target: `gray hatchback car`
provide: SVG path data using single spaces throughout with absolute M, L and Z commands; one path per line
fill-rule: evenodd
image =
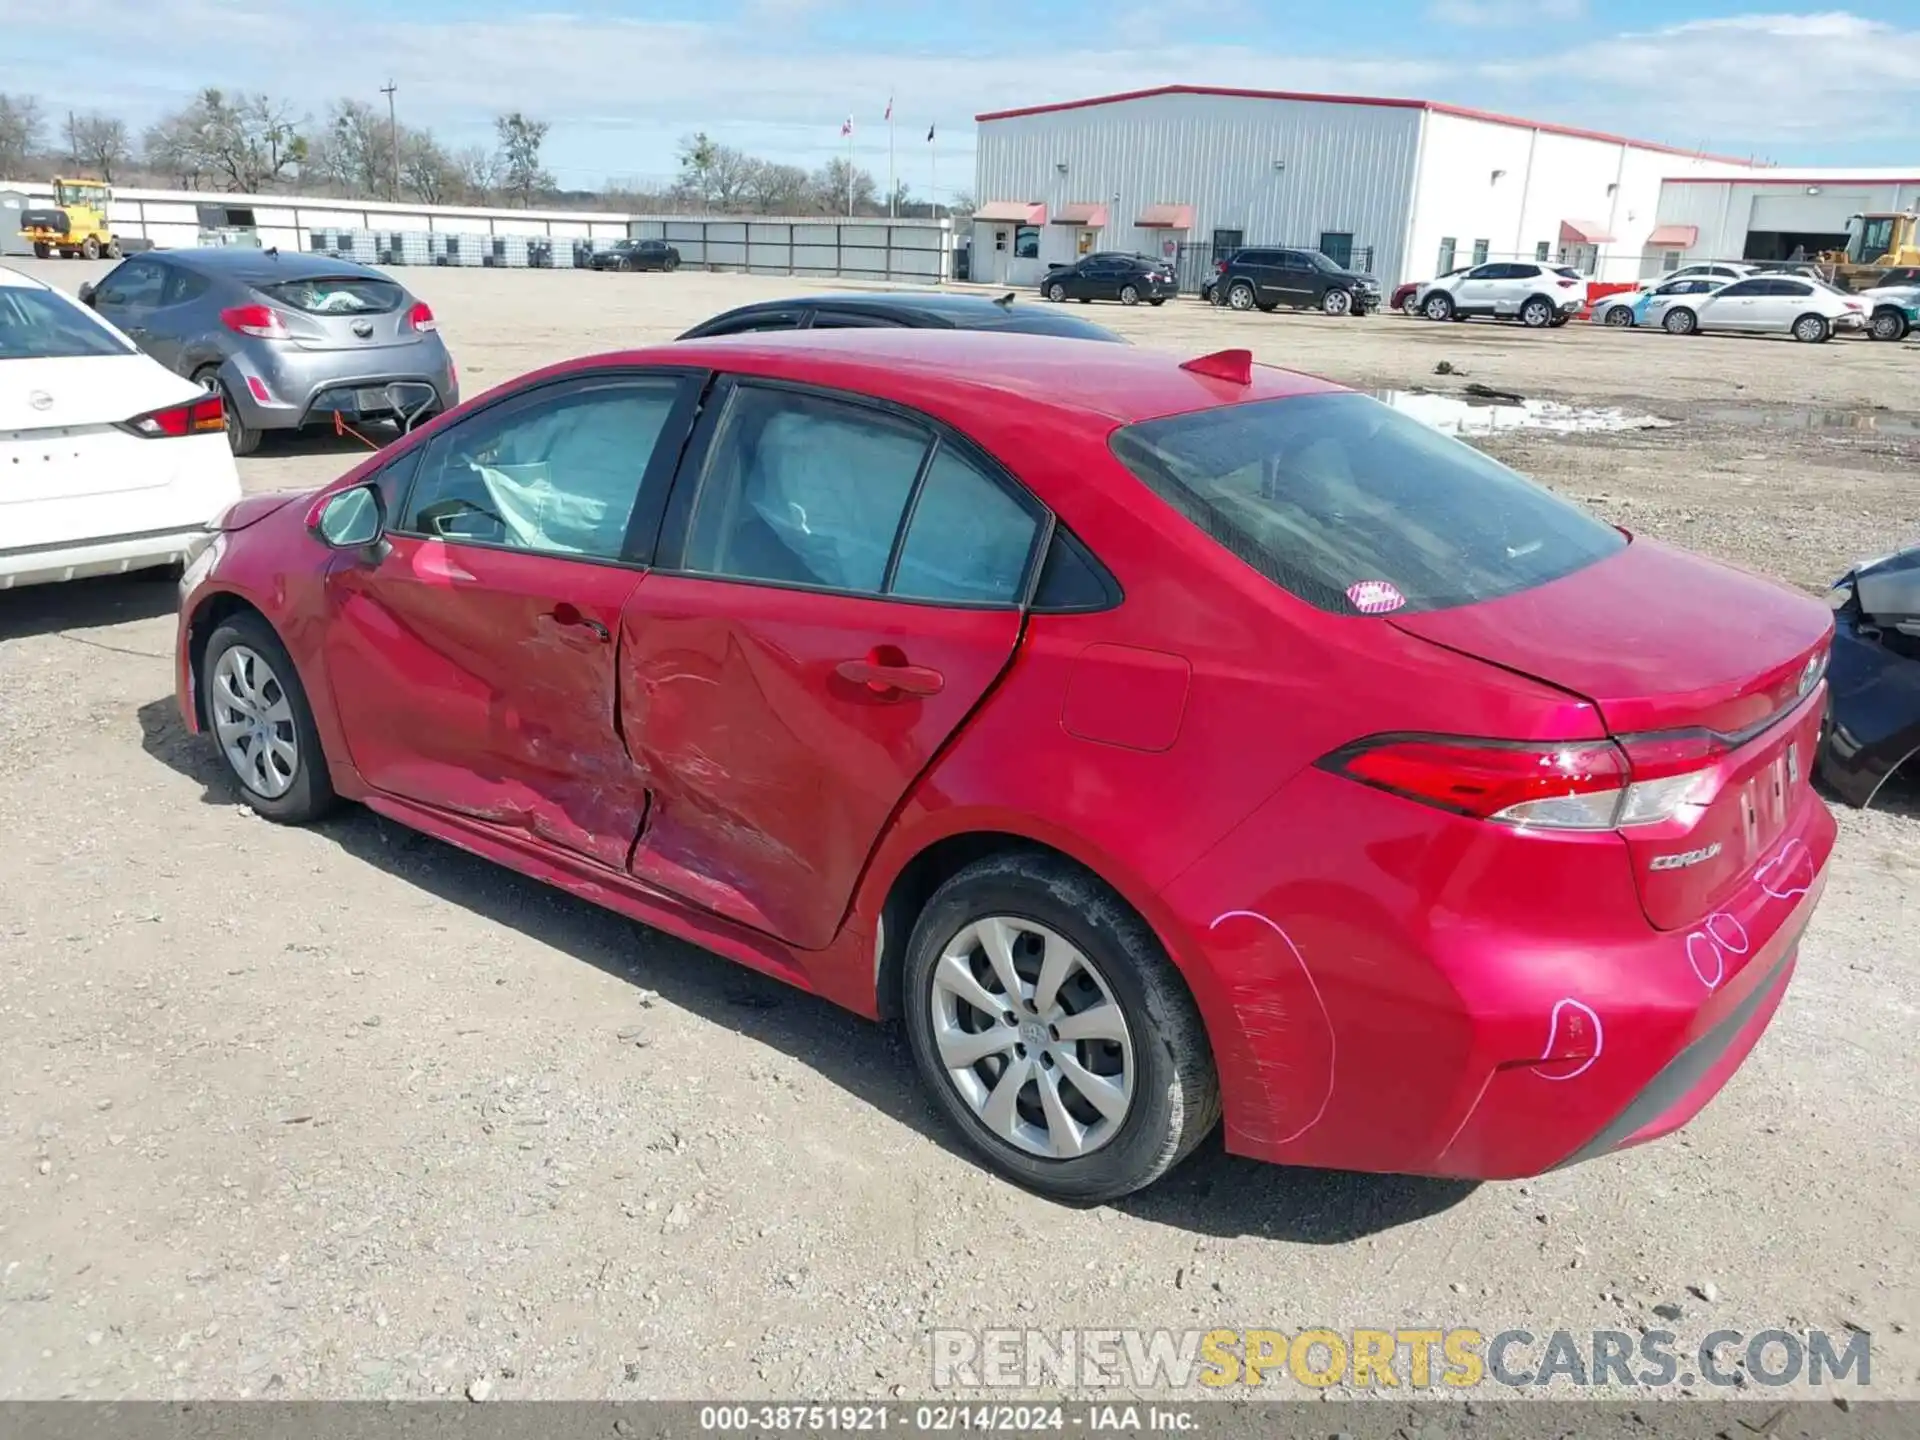
M 221 392 L 225 403 L 228 435 L 236 456 L 253 452 L 265 431 L 332 423 L 336 413 L 350 421 L 396 420 L 414 424 L 459 402 L 457 371 L 430 309 L 389 276 L 372 268 L 319 255 L 235 247 L 147 252 L 126 260 L 79 296 L 162 364 Z

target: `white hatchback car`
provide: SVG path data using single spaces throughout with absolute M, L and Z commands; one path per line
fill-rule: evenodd
M 0 266 L 0 589 L 164 566 L 188 561 L 210 540 L 204 526 L 241 495 L 238 474 L 228 447 L 221 399 L 141 353 L 125 335 L 66 294 L 14 270 Z
M 1563 325 L 1585 305 L 1586 285 L 1579 272 L 1569 267 L 1531 262 L 1492 262 L 1434 280 L 1418 295 L 1418 309 L 1430 320 L 1440 321 L 1481 316 L 1516 319 L 1529 328 Z
M 1838 332 L 1864 330 L 1869 308 L 1858 299 L 1820 281 L 1795 276 L 1763 273 L 1738 280 L 1698 299 L 1685 298 L 1667 307 L 1659 323 L 1671 334 L 1687 334 L 1708 331 L 1787 334 L 1802 342 L 1821 343 Z

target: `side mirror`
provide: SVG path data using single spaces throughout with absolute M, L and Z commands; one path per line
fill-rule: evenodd
M 334 494 L 323 503 L 312 523 L 312 530 L 325 545 L 337 550 L 365 549 L 380 541 L 385 527 L 384 500 L 375 485 L 363 485 Z
M 85 282 L 80 287 L 77 293 L 77 297 L 81 304 L 91 307 L 94 305 L 97 293 L 97 286 L 92 282 Z

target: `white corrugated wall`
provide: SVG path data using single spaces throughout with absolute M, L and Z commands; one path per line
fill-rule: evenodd
M 1351 234 L 1355 248 L 1372 247 L 1372 271 L 1388 284 L 1400 277 L 1422 112 L 1418 107 L 1328 103 L 1174 93 L 981 121 L 978 128 L 975 201 L 1038 201 L 1053 211 L 1073 203 L 1106 204 L 1109 223 L 1094 239 L 1094 248 L 1159 254 L 1167 233 L 1134 226 L 1145 207 L 1156 204 L 1191 204 L 1196 214 L 1187 241 L 1210 245 L 1215 229 L 1240 230 L 1246 243 L 1316 245 L 1324 232 Z M 1073 226 L 1043 226 L 1038 259 L 1012 263 L 1004 275 L 981 268 L 993 255 L 992 226 L 976 226 L 976 277 L 1033 284 L 1051 260 L 1071 260 L 1076 243 Z
M 1657 206 L 1658 224 L 1698 226 L 1698 239 L 1682 256 L 1685 260 L 1742 258 L 1750 230 L 1791 229 L 1847 231 L 1847 217 L 1858 212 L 1908 210 L 1920 205 L 1920 178 L 1863 176 L 1855 172 L 1812 169 L 1771 173 L 1751 181 L 1669 181 L 1661 186 Z

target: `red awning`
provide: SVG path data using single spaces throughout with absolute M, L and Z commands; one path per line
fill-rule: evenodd
M 1697 243 L 1699 227 L 1690 225 L 1667 225 L 1656 228 L 1649 237 L 1647 243 L 1647 249 L 1689 249 Z
M 1050 216 L 1050 223 L 1071 225 L 1083 228 L 1096 229 L 1103 228 L 1108 222 L 1108 206 L 1091 202 L 1065 204 Z
M 974 213 L 975 220 L 1023 225 L 1039 225 L 1046 222 L 1046 208 L 1043 203 L 1005 200 L 996 200 L 979 206 Z
M 1146 207 L 1136 224 L 1136 228 L 1160 228 L 1176 230 L 1190 230 L 1193 225 L 1194 211 L 1192 206 L 1179 204 L 1157 204 Z
M 1561 244 L 1578 244 L 1601 245 L 1612 243 L 1614 238 L 1601 223 L 1589 220 L 1562 220 L 1560 227 L 1559 238 Z

